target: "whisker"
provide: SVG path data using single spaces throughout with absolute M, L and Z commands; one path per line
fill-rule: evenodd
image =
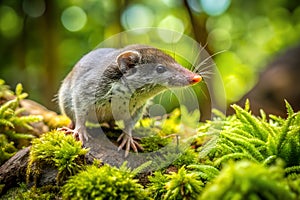
M 200 62 L 201 56 L 203 54 L 200 54 L 204 51 L 208 44 L 208 42 L 206 42 L 204 46 L 198 45 L 201 47 L 198 54 L 197 55 L 195 60 L 192 66 L 192 70 L 194 70 L 193 66 L 196 66 L 196 63 Z
M 189 89 L 189 90 L 186 91 L 188 92 L 190 96 L 193 96 L 193 92 Z M 188 96 L 188 95 L 187 94 L 187 96 Z
M 203 60 L 199 65 L 201 65 L 211 58 L 212 58 L 217 55 L 226 51 L 228 50 L 223 50 L 218 52 L 217 52 Z
M 212 76 L 202 76 L 204 81 L 208 80 L 212 78 Z
M 202 61 L 198 64 L 195 66 L 198 66 L 194 68 L 196 69 L 197 68 L 198 69 L 202 66 L 207 64 L 207 60 L 208 62 L 209 60 L 210 59 L 217 55 L 226 51 L 228 50 L 223 50 L 218 52 L 217 52 L 210 56 L 209 56 Z M 209 67 L 213 66 L 213 64 L 210 64 Z
M 216 73 L 212 71 L 205 71 L 201 72 L 201 71 L 196 73 L 200 74 L 201 76 L 206 75 L 212 75 Z
M 211 64 L 211 65 L 206 66 L 200 69 L 201 66 L 197 66 L 197 68 L 195 68 L 194 72 L 197 72 L 195 73 L 200 72 L 213 70 L 212 66 L 215 64 Z
M 200 67 L 198 67 L 196 71 L 193 72 L 197 73 L 212 72 L 214 72 L 214 70 L 213 66 L 215 66 L 215 65 L 213 62 L 211 65 L 205 66 L 205 67 L 200 69 Z

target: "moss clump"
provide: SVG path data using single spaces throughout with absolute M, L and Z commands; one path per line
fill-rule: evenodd
M 25 183 L 21 183 L 20 185 L 19 183 L 19 187 L 9 189 L 6 194 L 0 197 L 0 199 L 19 200 L 33 200 L 31 199 L 38 200 L 49 200 L 58 199 L 59 193 L 59 187 L 57 186 L 51 186 L 51 185 L 38 188 L 34 188 L 28 189 L 28 188 Z
M 149 192 L 154 199 L 196 199 L 200 195 L 204 185 L 197 174 L 198 173 L 187 171 L 184 166 L 179 169 L 177 173 L 175 172 L 170 172 L 170 174 L 163 175 L 160 171 L 155 172 L 153 177 L 149 177 L 150 183 L 148 189 Z
M 19 194 L 17 198 L 17 199 L 32 200 L 32 199 L 37 200 L 51 200 L 56 199 L 57 195 L 57 194 L 52 191 L 49 191 L 49 188 L 45 187 L 47 188 L 33 188 L 24 192 L 20 193 Z
M 83 149 L 80 141 L 76 141 L 72 135 L 66 135 L 62 132 L 57 131 L 53 131 L 44 134 L 41 138 L 33 140 L 29 158 L 29 162 L 27 170 L 27 176 L 28 178 L 33 171 L 36 175 L 40 171 L 42 166 L 46 164 L 56 167 L 58 171 L 57 181 L 60 182 L 60 180 L 68 175 L 73 175 L 81 169 L 84 164 L 84 156 L 88 151 L 88 149 Z
M 148 193 L 152 195 L 150 196 L 155 199 L 163 199 L 163 196 L 167 191 L 165 186 L 168 181 L 167 176 L 160 171 L 155 171 L 157 172 L 154 172 L 153 176 L 149 176 L 149 179 L 150 183 L 147 188 Z
M 198 163 L 198 155 L 195 151 L 194 149 L 190 148 L 186 149 L 182 152 L 182 154 L 171 164 L 179 168 L 180 167 L 184 166 L 185 165 L 189 165 Z
M 144 152 L 152 152 L 157 151 L 169 144 L 172 140 L 171 138 L 164 138 L 158 135 L 153 135 L 151 136 L 142 138 L 141 140 L 141 144 L 144 149 Z
M 235 163 L 231 163 L 221 171 L 220 175 L 213 180 L 211 184 L 207 185 L 203 193 L 199 199 L 203 200 L 208 199 L 214 200 L 233 199 L 238 200 L 251 199 L 255 200 L 266 199 L 272 199 L 276 200 L 285 199 L 295 199 L 295 197 L 290 190 L 283 177 L 285 171 L 280 167 L 274 167 L 267 168 L 260 164 L 254 163 L 247 161 L 242 161 Z
M 147 196 L 141 185 L 137 183 L 137 180 L 133 179 L 134 175 L 130 170 L 126 168 L 124 163 L 120 168 L 112 167 L 108 165 L 105 165 L 99 168 L 95 166 L 88 166 L 85 171 L 83 171 L 74 176 L 69 179 L 62 189 L 63 199 L 102 199 L 112 200 L 117 199 L 147 199 Z
M 20 100 L 21 100 L 27 97 L 27 94 L 22 92 L 23 89 L 21 84 L 16 85 L 15 95 L 12 91 L 11 92 L 5 84 L 4 86 L 4 81 L 0 79 L 0 97 L 1 103 L 3 103 L 0 107 L 0 136 L 1 140 L 0 145 L 0 165 L 2 164 L 12 156 L 14 155 L 17 149 L 21 149 L 24 145 L 28 144 L 30 139 L 34 138 L 33 131 L 32 133 L 33 128 L 30 123 L 41 121 L 43 117 L 39 116 L 35 116 L 31 115 L 27 116 L 20 116 L 25 109 L 19 108 Z

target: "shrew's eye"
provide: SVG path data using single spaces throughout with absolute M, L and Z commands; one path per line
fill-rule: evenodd
M 165 66 L 161 65 L 158 65 L 156 68 L 157 73 L 163 73 L 167 70 Z

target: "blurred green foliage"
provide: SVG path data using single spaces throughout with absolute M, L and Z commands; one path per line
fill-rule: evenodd
M 178 31 L 190 36 L 203 45 L 210 54 L 214 54 L 223 51 L 213 57 L 221 73 L 224 83 L 228 101 L 235 101 L 255 84 L 258 73 L 275 53 L 299 41 L 300 35 L 300 5 L 298 0 L 269 0 L 263 1 L 255 0 L 251 1 L 225 0 L 220 1 L 202 0 L 159 0 L 147 1 L 125 0 L 121 1 L 117 0 L 104 1 L 96 0 L 85 1 L 81 0 L 52 1 L 36 0 L 7 1 L 0 1 L 0 76 L 6 80 L 12 86 L 21 81 L 33 100 L 37 100 L 52 109 L 57 108 L 52 100 L 58 89 L 60 82 L 66 74 L 80 57 L 96 47 L 100 42 L 117 33 L 134 28 L 147 27 L 160 27 Z
M 235 200 L 250 199 L 256 200 L 263 199 L 296 199 L 294 195 L 291 191 L 286 182 L 284 178 L 284 173 L 283 169 L 279 166 L 273 166 L 269 168 L 266 168 L 261 165 L 256 163 L 252 163 L 248 161 L 240 161 L 235 163 L 230 163 L 228 166 L 224 167 L 220 174 L 205 189 L 202 194 L 199 200 L 203 200 L 208 199 L 214 200 L 237 199 Z
M 31 139 L 35 138 L 34 129 L 33 123 L 42 121 L 42 116 L 34 115 L 22 116 L 25 109 L 20 107 L 20 101 L 27 97 L 27 93 L 23 93 L 23 89 L 21 83 L 16 86 L 15 92 L 11 91 L 4 81 L 0 79 L 0 165 L 2 164 L 16 153 L 20 149 L 28 145 Z

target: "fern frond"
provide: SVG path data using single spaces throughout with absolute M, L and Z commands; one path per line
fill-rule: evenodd
M 285 168 L 285 173 L 287 174 L 298 173 L 299 175 L 300 171 L 300 165 L 296 166 L 294 166 Z
M 292 116 L 294 113 L 293 109 L 290 104 L 289 104 L 287 100 L 283 100 L 285 101 L 286 110 L 287 108 L 288 117 Z
M 244 140 L 240 138 L 233 137 L 233 136 L 227 133 L 228 134 L 223 133 L 223 136 L 230 140 L 234 143 L 238 145 L 245 150 L 254 158 L 258 161 L 262 161 L 264 158 L 261 153 L 257 150 L 255 146 L 250 143 L 246 140 Z
M 273 156 L 270 156 L 263 161 L 263 165 L 266 166 L 274 162 L 275 162 L 278 157 L 275 155 L 271 155 Z
M 251 138 L 247 139 L 249 138 L 245 139 L 250 143 L 254 145 L 255 146 L 265 146 L 266 144 L 267 143 L 259 139 L 255 138 Z
M 209 165 L 204 165 L 195 164 L 187 166 L 187 170 L 188 169 L 192 170 L 196 172 L 199 178 L 200 177 L 202 179 L 210 181 L 211 180 L 216 177 L 219 173 L 219 171 L 218 169 L 214 167 Z
M 282 118 L 282 117 L 270 114 L 269 116 L 270 120 L 271 120 L 275 121 L 272 123 L 280 125 L 284 124 L 285 121 L 286 120 Z
M 230 152 L 234 152 L 237 150 L 233 147 L 235 146 L 229 146 L 228 144 L 222 143 L 220 142 L 218 145 L 218 149 L 222 150 L 223 153 Z
M 248 98 L 247 98 L 245 102 L 245 106 L 244 110 L 247 112 L 251 111 L 250 110 L 250 102 Z
M 276 137 L 279 133 L 279 128 L 277 127 L 272 126 L 270 123 L 263 121 L 262 120 L 261 126 L 268 132 L 268 136 L 271 135 L 272 137 Z
M 258 110 L 260 111 L 261 120 L 262 122 L 266 122 L 267 120 L 267 116 L 263 109 Z
M 284 140 L 286 140 L 287 135 L 289 131 L 291 125 L 295 116 L 296 115 L 290 115 L 285 121 L 282 127 L 281 128 L 280 134 L 278 135 L 276 139 L 277 141 L 277 151 L 280 152 L 283 147 Z
M 214 166 L 219 166 L 224 162 L 228 161 L 229 160 L 240 160 L 245 159 L 256 162 L 258 161 L 250 155 L 245 153 L 232 153 L 230 154 L 225 155 L 220 158 L 219 158 L 215 161 L 214 162 Z
M 255 134 L 260 137 L 258 138 L 266 141 L 268 135 L 268 131 L 264 129 L 261 125 L 261 122 L 255 117 L 251 115 L 251 114 L 240 107 L 236 105 L 231 106 L 235 109 L 237 117 L 242 121 L 240 122 L 246 123 L 244 124 L 249 124 L 253 129 L 254 133 L 251 134 Z
M 272 135 L 269 135 L 267 143 L 266 142 L 267 147 L 267 151 L 269 155 L 276 155 L 278 154 L 277 143 L 276 145 L 276 141 L 275 139 L 277 138 L 270 136 Z
M 239 135 L 243 136 L 247 138 L 253 138 L 254 136 L 250 133 L 240 128 L 234 127 L 230 130 L 233 132 Z

